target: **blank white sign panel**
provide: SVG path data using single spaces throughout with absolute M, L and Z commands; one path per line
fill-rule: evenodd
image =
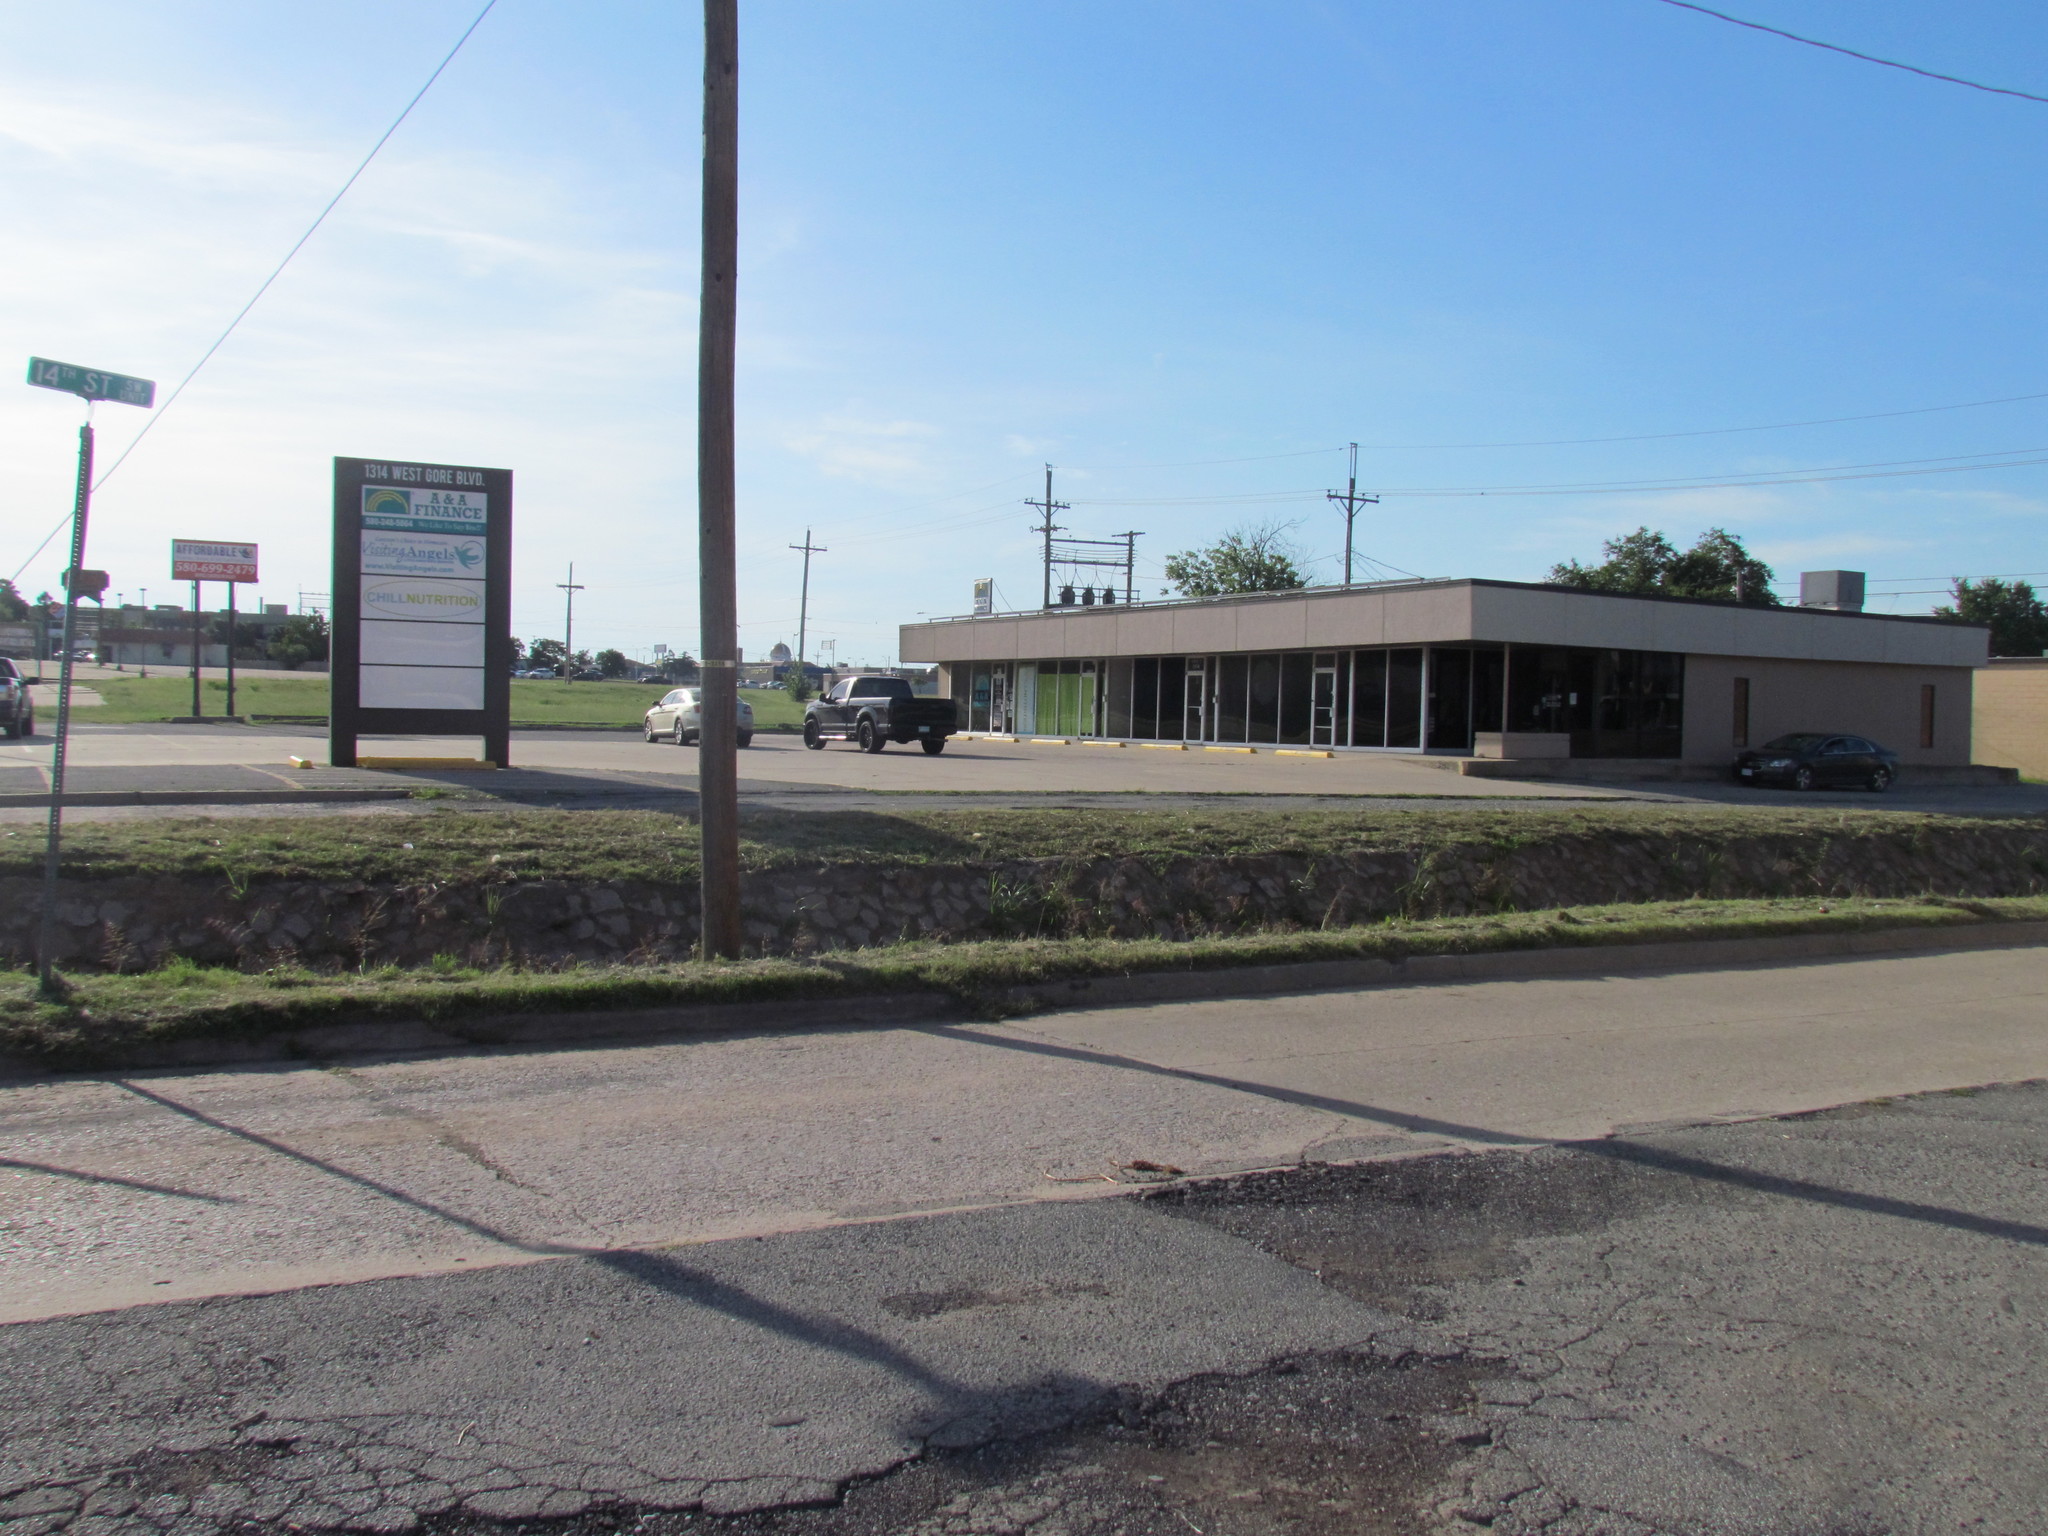
M 364 620 L 361 625 L 361 662 L 365 665 L 405 665 L 480 668 L 484 665 L 486 626 L 381 620 Z
M 479 710 L 483 708 L 485 672 L 480 668 L 363 665 L 360 669 L 360 706 L 365 708 L 404 709 Z

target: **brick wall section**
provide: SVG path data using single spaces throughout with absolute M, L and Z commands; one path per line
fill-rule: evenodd
M 1976 762 L 2017 768 L 2027 777 L 2048 780 L 2048 659 L 2027 658 L 1995 661 L 1975 672 L 1973 757 Z

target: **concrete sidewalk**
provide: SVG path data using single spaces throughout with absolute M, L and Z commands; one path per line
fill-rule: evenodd
M 1555 976 L 1066 1011 L 1017 1023 L 763 1033 L 585 1050 L 486 1049 L 424 1058 L 337 1058 L 322 1071 L 292 1067 L 59 1079 L 0 1088 L 0 1137 L 35 1197 L 35 1241 L 0 1255 L 0 1321 L 184 1297 L 536 1261 L 550 1256 L 864 1221 L 910 1210 L 972 1207 L 1104 1192 L 1139 1160 L 1205 1174 L 1434 1149 L 1528 1144 L 1651 1123 L 1774 1114 L 1883 1095 L 2048 1075 L 2043 951 L 2029 948 L 1636 975 Z

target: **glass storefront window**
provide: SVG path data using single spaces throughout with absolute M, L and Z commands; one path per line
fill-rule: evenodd
M 1388 651 L 1388 684 L 1387 737 L 1385 745 L 1391 748 L 1415 748 L 1420 746 L 1423 702 L 1423 650 L 1418 648 Z
M 1353 710 L 1351 745 L 1376 748 L 1386 747 L 1387 672 L 1387 651 L 1374 650 L 1355 653 L 1352 696 Z
M 969 664 L 949 668 L 952 691 L 972 729 L 1047 735 L 1442 751 L 1469 751 L 1476 731 L 1568 733 L 1572 755 L 1586 757 L 1676 757 L 1681 750 L 1683 656 L 1665 653 L 1556 647 L 1477 645 Z
M 1215 696 L 1212 708 L 1212 721 L 1216 740 L 1220 743 L 1239 744 L 1247 741 L 1247 707 L 1249 687 L 1249 657 L 1244 655 L 1225 655 L 1215 659 Z

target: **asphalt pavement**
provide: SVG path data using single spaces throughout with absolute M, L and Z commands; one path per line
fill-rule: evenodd
M 0 1089 L 7 1325 L 0 1330 L 0 1516 L 14 1533 L 485 1529 L 541 1518 L 566 1536 L 602 1530 L 839 1533 L 1466 1532 L 1694 1536 L 1972 1531 L 2037 1536 L 2047 1502 L 2048 1058 L 2038 949 L 1672 975 L 1486 983 L 1058 1015 L 999 1026 L 744 1037 L 624 1050 L 334 1062 L 279 1072 L 72 1078 Z
M 1552 1536 L 1754 1536 L 1972 1531 L 2032 1536 L 2048 1503 L 2048 1415 L 2037 1387 L 2048 1361 L 2048 1186 L 2040 1176 L 2048 1097 L 2039 1084 L 1564 1146 L 1278 1173 L 1141 1197 L 944 1215 L 712 1245 L 149 1308 L 0 1329 L 0 1514 L 13 1532 L 486 1529 L 545 1518 L 549 1532 L 992 1533 L 1545 1532 Z
M 846 810 L 884 799 L 895 808 L 1010 806 L 1285 808 L 1533 807 L 1591 801 L 1752 808 L 1763 804 L 1917 810 L 1951 814 L 2048 814 L 2048 786 L 1915 784 L 1909 775 L 1883 797 L 1856 790 L 1800 794 L 1722 784 L 1509 781 L 1465 778 L 1412 756 L 1358 752 L 1326 757 L 1023 741 L 955 740 L 939 758 L 904 749 L 869 755 L 840 743 L 812 753 L 792 734 L 761 732 L 741 757 L 742 804 L 763 809 Z M 694 749 L 643 741 L 638 731 L 514 731 L 511 767 L 490 771 L 436 768 L 397 771 L 327 768 L 325 736 L 305 726 L 83 725 L 76 730 L 67 776 L 67 799 L 88 810 L 273 806 L 268 815 L 429 795 L 454 809 L 505 804 L 695 809 L 697 783 Z M 48 802 L 50 745 L 40 740 L 0 743 L 0 818 L 20 819 Z M 364 741 L 366 754 L 475 758 L 475 740 Z

